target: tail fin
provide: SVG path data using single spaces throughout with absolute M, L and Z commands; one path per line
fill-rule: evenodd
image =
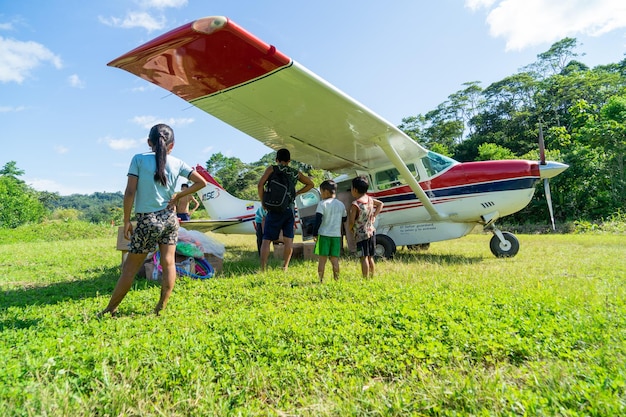
M 260 204 L 259 202 L 248 201 L 237 198 L 226 191 L 209 173 L 206 169 L 199 165 L 197 165 L 195 170 L 207 180 L 207 186 L 198 192 L 201 201 L 211 219 L 218 220 L 231 219 L 235 218 L 244 220 L 253 219 L 256 211 Z
M 223 190 L 223 188 L 210 174 L 205 168 L 200 165 L 196 165 L 195 169 L 206 181 Z

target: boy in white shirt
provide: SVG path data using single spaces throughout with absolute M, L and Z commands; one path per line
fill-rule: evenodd
M 334 280 L 339 280 L 339 259 L 342 242 L 341 226 L 347 219 L 347 212 L 343 203 L 335 198 L 336 194 L 337 186 L 335 182 L 331 180 L 326 180 L 321 183 L 320 188 L 320 192 L 323 199 L 318 205 L 316 213 L 316 222 L 313 233 L 316 240 L 315 254 L 319 255 L 318 272 L 320 282 L 323 282 L 325 266 L 329 256 L 333 271 Z

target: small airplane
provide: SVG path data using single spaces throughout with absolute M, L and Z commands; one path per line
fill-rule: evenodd
M 553 226 L 554 222 L 548 180 L 566 170 L 569 165 L 545 160 L 540 131 L 540 161 L 512 160 L 488 161 L 462 163 L 424 148 L 392 124 L 276 49 L 223 16 L 212 16 L 193 21 L 160 36 L 110 62 L 109 66 L 121 68 L 159 86 L 274 149 L 288 148 L 293 159 L 337 174 L 338 197 L 349 208 L 351 179 L 358 175 L 366 175 L 370 181 L 369 194 L 384 202 L 384 208 L 377 219 L 377 254 L 392 258 L 397 246 L 423 248 L 431 243 L 466 236 L 477 224 L 489 228 L 494 234 L 490 241 L 490 250 L 497 257 L 515 256 L 519 249 L 519 242 L 513 234 L 501 231 L 495 225 L 496 220 L 527 207 L 535 191 L 535 185 L 543 178 Z M 225 233 L 255 233 L 251 225 L 258 202 L 237 201 L 215 182 L 210 182 L 200 194 L 203 203 L 214 220 L 210 228 Z M 299 229 L 307 240 L 319 195 L 317 189 L 297 198 Z M 234 210 L 241 203 L 243 211 Z

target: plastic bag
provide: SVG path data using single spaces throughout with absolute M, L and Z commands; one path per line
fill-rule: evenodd
M 212 254 L 223 259 L 225 251 L 225 246 L 220 242 L 199 231 L 192 230 L 188 230 L 182 227 L 179 228 L 178 238 L 179 242 L 190 243 L 201 249 L 205 253 Z

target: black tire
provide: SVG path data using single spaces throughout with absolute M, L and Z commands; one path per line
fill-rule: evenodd
M 376 240 L 375 253 L 377 258 L 392 259 L 394 254 L 396 250 L 396 246 L 393 240 L 389 237 L 385 235 L 376 235 Z
M 502 232 L 503 237 L 507 243 L 502 245 L 498 236 L 494 234 L 490 241 L 490 249 L 493 254 L 497 257 L 501 258 L 508 257 L 513 257 L 518 253 L 519 249 L 519 242 L 517 238 L 512 233 L 506 232 Z

